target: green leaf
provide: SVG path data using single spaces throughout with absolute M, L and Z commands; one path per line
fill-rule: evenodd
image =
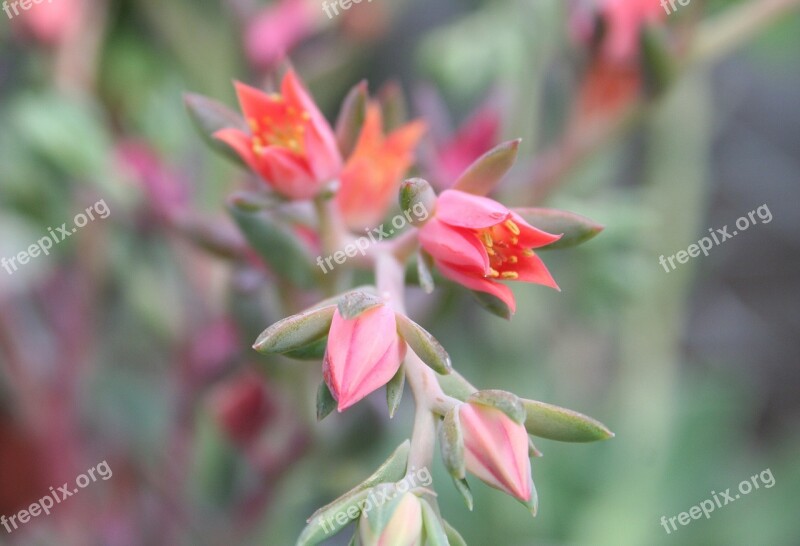
M 325 381 L 322 381 L 317 391 L 316 408 L 316 413 L 317 421 L 321 421 L 326 417 L 337 407 L 337 403 L 329 389 L 329 388 Z
M 370 489 L 382 483 L 393 483 L 399 481 L 405 476 L 406 472 L 410 447 L 410 440 L 404 441 L 374 473 L 361 483 L 338 499 L 316 511 L 307 521 L 310 522 L 334 505 L 347 497 L 353 496 L 365 490 Z
M 365 489 L 351 495 L 346 495 L 317 512 L 310 518 L 307 525 L 296 542 L 296 546 L 314 546 L 336 534 L 351 521 L 359 517 L 361 511 L 360 506 L 370 493 L 370 489 Z M 347 521 L 343 524 L 339 523 L 335 517 L 340 514 L 347 515 Z
M 529 457 L 540 457 L 543 455 L 541 451 L 538 450 L 530 436 L 528 436 L 529 452 Z
M 262 190 L 258 191 L 238 191 L 234 193 L 228 198 L 231 205 L 244 212 L 257 212 L 275 207 L 287 201 L 284 198 L 267 190 Z
M 443 460 L 446 467 L 455 480 L 463 480 L 466 475 L 466 470 L 464 452 L 464 443 L 459 414 L 460 406 L 457 405 L 447 412 L 443 420 L 441 428 L 441 451 Z
M 396 374 L 389 382 L 386 387 L 387 403 L 390 418 L 392 418 L 400 404 L 402 398 L 405 382 L 405 372 L 403 367 L 401 366 Z
M 426 546 L 449 546 L 449 544 L 445 530 L 441 520 L 429 503 L 424 499 L 420 499 L 422 510 L 423 527 L 425 531 L 426 541 Z
M 241 166 L 248 168 L 239 155 L 225 143 L 213 137 L 214 132 L 227 128 L 235 128 L 249 134 L 249 129 L 240 115 L 223 104 L 201 95 L 188 93 L 184 95 L 184 103 L 194 125 L 205 142 L 214 150 Z
M 451 526 L 447 521 L 444 521 L 445 530 L 448 540 L 450 546 L 467 546 L 466 542 L 456 529 Z
M 465 401 L 478 390 L 473 386 L 462 376 L 458 372 L 454 370 L 450 374 L 437 376 L 437 379 L 442 389 L 447 395 L 462 401 Z
M 417 269 L 420 286 L 426 294 L 432 294 L 435 288 L 435 284 L 432 270 L 433 266 L 433 259 L 428 253 L 421 249 L 417 253 Z
M 451 188 L 480 196 L 488 195 L 512 167 L 516 160 L 521 139 L 518 139 L 502 143 L 486 153 L 474 162 L 459 178 Z
M 336 124 L 336 134 L 337 140 L 340 150 L 345 157 L 349 157 L 356 145 L 363 125 L 365 121 L 368 101 L 368 90 L 366 81 L 361 81 L 350 90 L 343 103 Z
M 229 209 L 234 219 L 252 247 L 267 263 L 272 270 L 281 277 L 297 286 L 308 288 L 314 285 L 316 277 L 312 264 L 312 259 L 306 248 L 296 235 L 285 226 L 275 221 L 266 213 L 258 213 L 246 212 L 235 206 L 229 204 Z
M 604 230 L 603 226 L 583 216 L 570 212 L 561 210 L 544 208 L 517 208 L 512 209 L 532 226 L 552 234 L 564 234 L 559 240 L 545 247 L 538 248 L 537 250 L 550 250 L 567 248 L 576 246 L 590 240 Z
M 645 90 L 648 96 L 655 98 L 663 94 L 665 90 L 669 88 L 676 78 L 677 68 L 674 58 L 665 35 L 657 29 L 646 26 L 641 31 L 640 36 L 641 62 Z
M 464 479 L 453 478 L 453 482 L 457 490 L 461 495 L 469 511 L 472 511 L 474 505 L 473 498 L 468 482 Z
M 468 402 L 484 405 L 500 410 L 516 423 L 520 424 L 524 424 L 526 414 L 524 406 L 518 397 L 512 393 L 500 390 L 480 390 L 469 397 Z
M 526 412 L 525 426 L 530 434 L 544 438 L 566 442 L 588 442 L 604 440 L 614 437 L 614 433 L 601 423 L 589 417 L 574 411 L 538 401 L 522 399 Z
M 346 320 L 353 320 L 369 309 L 376 307 L 385 303 L 376 295 L 368 292 L 360 291 L 353 291 L 347 293 L 340 298 L 338 302 L 338 310 L 341 316 Z
M 295 350 L 288 351 L 284 353 L 284 356 L 297 360 L 319 361 L 323 359 L 327 346 L 328 337 L 326 336 Z
M 471 291 L 478 304 L 486 310 L 499 317 L 507 320 L 511 320 L 513 313 L 506 303 L 493 295 L 485 292 L 475 291 Z
M 335 310 L 334 305 L 302 312 L 286 318 L 274 324 L 265 330 L 258 338 L 253 346 L 255 350 L 263 354 L 284 353 L 301 349 L 316 342 L 328 334 Z
M 449 355 L 437 340 L 427 331 L 404 315 L 396 314 L 397 324 L 399 333 L 421 360 L 439 374 L 446 375 L 452 371 L 451 361 Z
M 398 128 L 404 124 L 408 118 L 408 109 L 401 85 L 396 81 L 388 81 L 378 92 L 378 98 L 381 104 L 383 116 L 384 130 L 388 133 Z

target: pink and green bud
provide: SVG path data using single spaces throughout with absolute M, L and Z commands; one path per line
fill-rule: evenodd
M 369 308 L 354 317 L 348 318 L 343 315 L 340 308 L 335 311 L 330 329 L 325 357 L 323 363 L 323 375 L 340 412 L 361 400 L 374 391 L 388 383 L 396 374 L 405 355 L 406 343 L 398 336 L 395 314 L 391 307 L 381 304 Z
M 514 421 L 499 409 L 476 402 L 469 402 L 460 407 L 459 416 L 464 445 L 465 469 L 489 485 L 507 493 L 524 502 L 530 501 L 532 496 L 532 482 L 530 461 L 528 457 L 529 446 L 527 432 L 522 424 Z
M 359 534 L 362 546 L 421 546 L 423 542 L 423 508 L 420 500 L 415 494 L 407 492 L 396 503 L 387 520 L 381 513 L 368 513 L 362 515 L 359 525 Z

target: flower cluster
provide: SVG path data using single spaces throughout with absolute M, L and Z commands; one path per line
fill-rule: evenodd
M 288 70 L 277 94 L 236 83 L 242 117 L 206 98 L 190 97 L 190 111 L 216 148 L 233 156 L 261 180 L 260 188 L 238 193 L 231 201 L 232 213 L 266 269 L 301 287 L 321 287 L 329 298 L 269 326 L 253 344 L 259 353 L 320 362 L 322 379 L 317 396 L 317 417 L 323 419 L 335 409 L 341 413 L 385 386 L 390 416 L 398 408 L 406 383 L 413 392 L 417 414 L 412 434 L 369 479 L 312 516 L 297 545 L 317 544 L 352 520 L 359 520 L 355 533 L 360 544 L 463 544 L 463 538 L 443 519 L 433 490 L 422 486 L 394 494 L 374 512 L 364 512 L 363 498 L 395 487 L 415 468 L 429 467 L 438 439 L 446 468 L 471 510 L 473 500 L 466 480 L 468 474 L 522 502 L 534 515 L 539 501 L 533 482 L 530 457 L 540 454 L 530 441 L 530 434 L 565 441 L 595 441 L 612 435 L 603 425 L 581 414 L 498 390 L 477 389 L 455 370 L 447 351 L 427 330 L 409 317 L 405 305 L 406 265 L 416 260 L 419 283 L 430 294 L 438 281 L 449 280 L 473 292 L 478 302 L 492 312 L 511 319 L 517 305 L 508 281 L 530 283 L 560 289 L 540 256 L 541 251 L 578 245 L 594 236 L 603 228 L 574 213 L 551 209 L 509 208 L 487 196 L 515 163 L 519 141 L 503 142 L 476 158 L 453 180 L 442 182 L 443 165 L 472 152 L 475 140 L 458 138 L 444 147 L 447 156 L 429 173 L 439 178 L 440 195 L 423 178 L 403 179 L 416 162 L 416 151 L 427 128 L 423 121 L 385 120 L 390 105 L 369 98 L 365 84 L 357 85 L 346 98 L 336 125 L 328 123 L 295 72 Z M 410 221 L 412 227 L 368 248 L 351 265 L 374 271 L 375 285 L 346 289 L 347 278 L 337 269 L 324 279 L 308 271 L 310 248 L 330 253 L 355 241 L 356 233 L 380 222 L 398 205 L 403 211 L 423 207 L 429 214 Z M 298 207 L 316 216 L 312 223 L 293 220 Z M 244 425 L 236 429 L 240 437 L 248 432 Z M 236 413 L 224 403 L 225 416 Z

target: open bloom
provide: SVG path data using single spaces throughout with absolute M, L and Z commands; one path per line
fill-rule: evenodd
M 518 215 L 492 199 L 473 195 L 456 190 L 446 190 L 438 198 L 434 215 L 420 230 L 419 237 L 421 245 L 433 258 L 442 275 L 471 289 L 488 293 L 502 300 L 513 313 L 516 307 L 513 294 L 509 287 L 497 281 L 516 280 L 540 284 L 558 289 L 557 285 L 544 264 L 532 249 L 548 245 L 558 240 L 561 236 L 548 233 L 531 226 Z
M 419 498 L 412 493 L 407 492 L 397 501 L 391 516 L 382 529 L 374 529 L 372 525 L 381 525 L 380 518 L 371 517 L 367 514 L 361 517 L 359 525 L 359 537 L 363 546 L 422 546 L 423 528 L 422 508 Z
M 280 94 L 267 94 L 249 86 L 236 82 L 236 89 L 242 111 L 250 128 L 249 133 L 233 128 L 217 131 L 214 136 L 231 146 L 253 170 L 263 178 L 277 191 L 287 197 L 295 199 L 306 199 L 314 197 L 325 183 L 337 177 L 341 171 L 342 159 L 332 129 L 292 70 L 284 76 Z
M 389 382 L 397 372 L 405 355 L 406 343 L 398 335 L 394 311 L 386 305 L 379 305 L 365 311 L 355 318 L 347 320 L 336 310 L 331 324 L 326 351 L 323 363 L 323 374 L 330 391 L 337 402 L 339 412 L 353 405 L 377 389 Z
M 515 422 L 501 411 L 492 407 L 475 403 L 467 403 L 460 406 L 459 415 L 464 441 L 464 452 L 466 469 L 489 485 L 526 502 L 532 498 L 532 484 L 530 460 L 528 455 L 529 447 L 527 433 L 523 425 Z
M 399 128 L 388 135 L 383 134 L 381 109 L 378 103 L 372 102 L 368 107 L 365 121 L 353 153 L 347 162 L 341 175 L 341 185 L 336 200 L 347 224 L 351 229 L 359 230 L 376 226 L 387 212 L 396 197 L 397 191 L 403 175 L 414 162 L 414 151 L 425 130 L 425 124 L 420 121 L 411 122 Z

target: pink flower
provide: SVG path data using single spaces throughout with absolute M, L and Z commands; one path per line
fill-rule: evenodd
M 314 197 L 325 184 L 338 176 L 342 168 L 342 159 L 332 129 L 294 72 L 290 70 L 283 79 L 280 94 L 268 94 L 237 82 L 236 88 L 242 111 L 251 129 L 248 133 L 232 128 L 217 131 L 214 136 L 231 146 L 253 170 L 278 192 L 291 199 L 308 199 Z
M 456 133 L 438 147 L 435 168 L 438 187 L 450 186 L 468 167 L 486 151 L 494 147 L 498 142 L 501 122 L 499 114 L 493 107 L 485 106 L 479 110 L 458 129 Z
M 459 416 L 464 442 L 465 465 L 467 470 L 489 485 L 525 502 L 531 500 L 532 490 L 531 468 L 528 453 L 529 449 L 528 436 L 523 425 L 515 422 L 501 411 L 492 407 L 475 403 L 465 403 L 459 409 Z
M 455 190 L 446 190 L 438 198 L 434 216 L 420 229 L 419 238 L 422 246 L 433 258 L 442 275 L 471 289 L 491 294 L 505 302 L 513 314 L 515 310 L 515 301 L 511 289 L 497 281 L 515 280 L 540 284 L 558 289 L 557 285 L 544 264 L 532 249 L 548 245 L 558 240 L 560 236 L 547 233 L 529 225 L 519 215 L 493 200 Z
M 336 310 L 331 324 L 326 351 L 323 363 L 323 376 L 333 396 L 337 401 L 339 412 L 353 405 L 377 389 L 389 382 L 399 369 L 406 352 L 406 344 L 398 335 L 394 311 L 389 307 L 382 304 L 367 310 L 354 319 L 347 320 Z
M 606 23 L 606 31 L 603 46 L 603 54 L 613 60 L 623 62 L 628 62 L 638 58 L 640 32 L 645 25 L 657 22 L 663 19 L 666 13 L 657 0 L 604 0 L 601 8 L 603 17 Z
M 269 5 L 259 12 L 246 27 L 244 39 L 245 52 L 248 58 L 254 66 L 260 69 L 270 69 L 285 58 L 288 53 L 300 42 L 314 33 L 319 12 L 308 0 L 281 0 L 276 3 Z

